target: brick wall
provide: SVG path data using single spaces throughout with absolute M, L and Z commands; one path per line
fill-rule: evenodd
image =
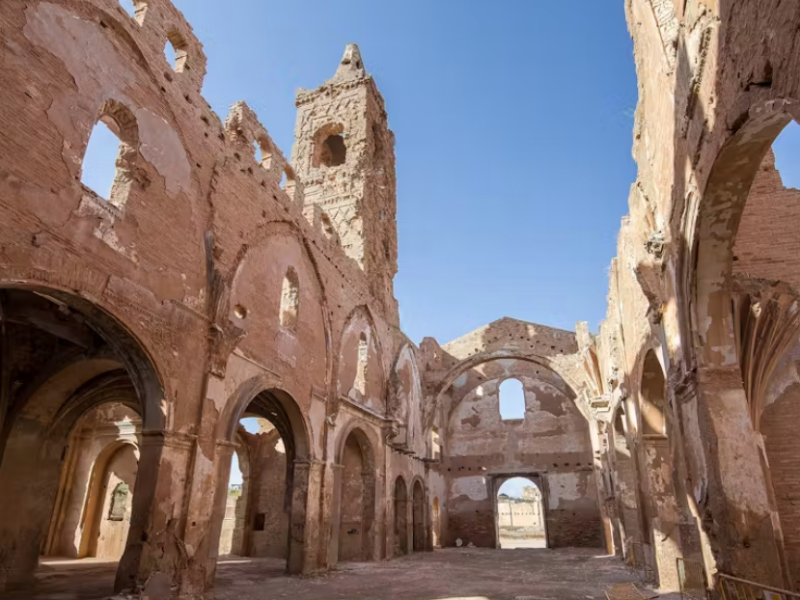
M 764 411 L 761 421 L 761 432 L 764 436 L 772 483 L 784 537 L 786 556 L 789 567 L 793 589 L 800 589 L 800 459 L 798 461 L 797 424 L 800 420 L 800 384 L 793 384 L 770 405 Z
M 800 254 L 800 237 L 796 234 L 800 226 L 800 190 L 784 187 L 779 172 L 775 167 L 775 158 L 771 149 L 763 160 L 750 192 L 739 227 L 734 248 L 734 274 L 747 274 L 751 277 L 785 281 L 800 289 L 800 263 L 797 259 Z

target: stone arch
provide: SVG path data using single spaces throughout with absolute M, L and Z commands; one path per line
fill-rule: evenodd
M 297 242 L 302 258 L 308 261 L 315 291 L 319 294 L 319 312 L 322 323 L 325 351 L 325 386 L 331 386 L 334 379 L 334 360 L 330 350 L 334 345 L 326 288 L 320 270 L 319 263 L 310 243 L 295 223 L 284 221 L 273 221 L 257 228 L 248 238 L 244 246 L 244 251 L 239 254 L 228 272 L 226 279 L 230 282 L 229 288 L 219 300 L 217 312 L 220 321 L 229 324 L 233 323 L 238 327 L 242 327 L 242 321 L 236 313 L 235 296 L 237 282 L 244 268 L 245 262 L 250 255 L 274 236 L 283 235 L 292 238 Z M 230 336 L 234 341 L 224 354 L 226 360 L 242 336 Z M 275 282 L 276 287 L 280 285 L 287 272 L 282 272 L 280 281 Z M 298 283 L 302 294 L 303 281 Z M 290 265 L 297 272 L 298 265 Z M 274 345 L 274 340 L 271 340 L 270 346 Z M 244 307 L 246 313 L 248 307 Z M 312 306 L 308 310 L 314 310 Z
M 335 400 L 331 411 L 334 415 L 338 410 L 339 395 L 347 395 L 348 391 L 341 388 L 343 371 L 346 365 L 342 359 L 346 352 L 345 344 L 348 340 L 348 334 L 355 332 L 357 340 L 361 333 L 365 333 L 369 347 L 374 345 L 377 358 L 376 362 L 380 368 L 378 375 L 380 379 L 380 390 L 376 391 L 377 399 L 385 405 L 387 398 L 387 380 L 383 349 L 380 336 L 377 329 L 375 320 L 369 307 L 365 305 L 359 305 L 353 309 L 345 320 L 338 339 L 337 351 L 334 356 L 333 367 L 336 374 L 334 385 L 336 392 L 334 396 Z M 353 329 L 355 321 L 362 319 L 366 324 L 365 328 Z M 385 412 L 385 408 L 381 411 L 381 417 Z M 371 385 L 367 382 L 367 391 Z
M 368 561 L 377 560 L 375 527 L 377 504 L 377 483 L 376 478 L 377 468 L 375 450 L 377 444 L 358 423 L 354 422 L 344 429 L 337 442 L 336 459 L 337 467 L 335 488 L 336 497 L 334 503 L 334 528 L 331 538 L 331 564 L 347 560 Z
M 667 398 L 666 380 L 662 366 L 653 349 L 649 349 L 645 354 L 642 364 L 639 391 L 639 412 L 641 420 L 641 431 L 643 435 L 667 435 L 666 420 Z
M 409 550 L 408 539 L 408 491 L 405 480 L 402 476 L 398 476 L 395 480 L 393 493 L 394 511 L 394 548 L 393 555 L 396 556 L 407 554 Z
M 109 362 L 103 372 L 123 367 L 130 380 L 140 404 L 143 425 L 143 429 L 154 431 L 163 430 L 166 424 L 162 402 L 169 397 L 165 392 L 164 379 L 158 363 L 146 347 L 121 318 L 113 314 L 105 307 L 57 288 L 34 285 L 10 285 L 0 280 L 0 291 L 32 293 L 53 303 L 61 309 L 73 312 L 87 322 L 109 348 L 112 353 L 104 357 L 97 355 L 98 359 L 108 358 Z M 72 353 L 65 353 L 49 366 L 47 373 L 55 375 L 64 367 L 75 364 L 89 355 L 84 351 L 79 350 Z M 30 402 L 37 387 L 28 386 L 18 406 L 10 416 L 18 416 Z M 64 412 L 71 404 L 67 403 L 61 411 L 59 420 L 63 419 Z M 37 385 L 42 385 L 46 379 L 38 378 Z M 80 411 L 72 415 L 76 420 L 80 415 Z
M 547 514 L 547 501 L 544 478 L 541 474 L 536 472 L 501 476 L 494 479 L 492 489 L 496 515 L 495 527 L 496 537 L 496 547 L 501 548 L 530 547 L 531 541 L 538 547 L 548 547 Z M 511 497 L 502 492 L 505 484 L 513 480 L 525 480 L 531 485 L 524 486 L 522 497 Z M 529 496 L 525 495 L 525 488 L 533 488 L 533 494 Z M 520 543 L 521 539 L 528 541 Z
M 387 416 L 393 419 L 400 429 L 398 434 L 392 443 L 397 443 L 414 450 L 416 454 L 421 456 L 426 454 L 427 445 L 426 432 L 430 430 L 424 428 L 423 394 L 416 354 L 413 347 L 409 342 L 401 347 L 396 356 L 390 375 L 388 400 L 387 405 Z
M 347 149 L 345 141 L 343 137 L 344 127 L 342 123 L 329 123 L 318 128 L 313 137 L 312 167 L 316 168 L 325 167 L 334 167 L 344 165 L 347 159 Z
M 434 400 L 429 411 L 426 415 L 426 430 L 433 426 L 436 410 L 439 405 L 444 394 L 462 374 L 482 364 L 498 360 L 508 359 L 529 362 L 542 367 L 557 375 L 564 381 L 565 389 L 560 390 L 575 402 L 576 407 L 589 422 L 592 418 L 586 407 L 579 399 L 577 391 L 581 389 L 581 384 L 575 377 L 548 357 L 536 355 L 526 355 L 504 351 L 477 354 L 455 365 L 441 380 L 434 392 L 433 396 Z
M 441 397 L 458 377 L 467 371 L 480 365 L 503 359 L 518 360 L 534 364 L 545 369 L 559 377 L 563 382 L 563 386 L 560 386 L 551 384 L 557 391 L 563 394 L 572 401 L 585 419 L 589 422 L 590 420 L 585 406 L 579 401 L 579 397 L 575 390 L 580 388 L 573 387 L 569 381 L 565 379 L 559 370 L 554 369 L 547 361 L 543 361 L 537 360 L 531 357 L 519 356 L 509 356 L 504 354 L 500 356 L 493 356 L 484 360 L 479 360 L 454 370 L 446 377 L 444 381 L 451 381 L 447 387 L 440 385 L 436 398 L 437 403 L 441 401 Z M 448 417 L 448 421 L 450 420 L 460 404 L 460 401 L 452 403 Z M 513 375 L 501 378 L 502 380 L 513 379 L 519 379 Z
M 140 456 L 139 443 L 141 412 L 138 398 L 127 374 L 121 369 L 114 369 L 98 375 L 79 388 L 56 413 L 44 435 L 52 444 L 58 444 L 61 439 L 67 440 L 60 473 L 59 486 L 43 551 L 43 555 L 84 557 L 91 555 L 91 542 L 97 541 L 91 536 L 99 532 L 97 524 L 102 506 L 96 507 L 96 501 L 102 492 L 102 477 L 108 474 L 108 468 L 113 454 L 126 444 L 132 446 L 137 462 Z M 79 438 L 87 418 L 107 407 L 112 409 L 116 406 L 125 409 L 134 417 L 139 424 L 117 429 L 116 439 L 108 443 L 92 458 L 92 445 Z M 127 533 L 127 528 L 117 526 L 115 536 L 117 544 L 124 544 Z M 121 550 L 105 554 L 108 558 L 120 559 Z M 103 435 L 91 437 L 95 444 L 102 443 Z M 134 473 L 129 482 L 134 488 L 136 477 Z M 91 466 L 87 469 L 87 459 L 91 459 Z
M 283 437 L 289 438 L 286 443 L 293 443 L 293 460 L 310 460 L 313 454 L 309 427 L 300 407 L 290 394 L 279 387 L 279 383 L 275 377 L 268 375 L 259 375 L 244 381 L 230 397 L 218 421 L 217 430 L 217 440 L 229 444 L 235 442 L 239 422 L 246 412 L 252 412 L 249 405 L 258 399 L 258 410 L 269 414 L 268 420 L 275 419 L 275 426 Z
M 103 487 L 107 484 L 106 480 L 109 475 L 109 469 L 115 457 L 125 450 L 132 451 L 138 459 L 139 449 L 138 445 L 125 440 L 121 440 L 106 446 L 93 465 L 89 489 L 87 495 L 84 513 L 84 528 L 81 538 L 79 556 L 98 556 L 97 539 L 101 533 L 101 522 L 103 518 L 104 502 L 107 490 Z M 132 489 L 130 493 L 134 496 L 136 490 Z
M 284 497 L 284 509 L 288 516 L 289 532 L 287 543 L 287 573 L 300 573 L 311 569 L 310 559 L 305 550 L 305 537 L 308 507 L 308 480 L 311 466 L 314 461 L 309 427 L 299 405 L 289 393 L 277 387 L 278 381 L 274 376 L 264 374 L 250 378 L 242 383 L 228 400 L 217 424 L 217 483 L 214 502 L 214 517 L 211 522 L 209 541 L 212 558 L 217 557 L 226 506 L 231 465 L 240 419 L 247 415 L 260 417 L 270 422 L 278 432 L 284 444 L 286 456 L 286 471 Z
M 682 346 L 687 347 L 686 382 L 697 386 L 688 390 L 685 406 L 697 414 L 696 424 L 686 419 L 698 435 L 686 437 L 689 474 L 694 486 L 694 500 L 709 517 L 707 521 L 731 523 L 730 527 L 708 536 L 718 567 L 750 579 L 786 586 L 787 574 L 784 565 L 782 535 L 775 514 L 763 446 L 758 442 L 756 428 L 758 399 L 748 395 L 745 385 L 750 374 L 744 370 L 739 346 L 742 320 L 750 311 L 742 312 L 735 284 L 733 258 L 739 226 L 758 170 L 774 141 L 791 120 L 800 121 L 800 107 L 795 99 L 763 99 L 771 92 L 764 90 L 737 98 L 735 118 L 714 120 L 722 127 L 734 127 L 717 133 L 720 143 L 709 150 L 709 173 L 699 195 L 691 197 L 683 232 L 686 259 L 681 262 L 683 283 L 688 301 L 681 315 L 682 333 L 690 332 Z M 784 315 L 796 319 L 796 303 L 791 303 Z M 762 356 L 766 368 L 774 367 L 773 356 Z M 757 344 L 749 349 L 770 353 L 769 341 L 761 349 Z M 757 565 L 748 557 L 760 555 L 762 559 Z M 688 375 L 696 368 L 696 376 Z
M 0 497 L 0 539 L 5 547 L 20 549 L 4 556 L 0 568 L 8 574 L 8 581 L 23 584 L 29 580 L 38 561 L 38 552 L 47 530 L 58 494 L 62 456 L 75 423 L 94 406 L 117 399 L 142 416 L 142 430 L 155 437 L 141 456 L 141 470 L 149 474 L 134 497 L 128 544 L 117 571 L 117 590 L 126 587 L 138 577 L 139 559 L 146 550 L 141 540 L 152 512 L 161 463 L 165 422 L 166 396 L 156 364 L 142 344 L 122 321 L 97 304 L 55 288 L 40 286 L 0 285 L 6 321 L 33 333 L 30 338 L 34 348 L 49 340 L 55 340 L 64 351 L 39 366 L 38 374 L 19 390 L 13 402 L 14 407 L 4 420 L 0 444 L 0 489 L 14 489 L 14 497 Z M 30 319 L 30 310 L 39 311 L 39 318 Z M 37 497 L 37 502 L 24 501 L 30 496 Z M 61 316 L 50 319 L 48 314 Z
M 793 99 L 779 99 L 752 103 L 743 113 L 743 121 L 734 132 L 725 139 L 718 151 L 701 196 L 693 210 L 689 223 L 695 223 L 686 233 L 691 258 L 682 265 L 689 271 L 685 278 L 691 284 L 692 314 L 696 360 L 700 367 L 722 367 L 738 365 L 731 303 L 733 249 L 740 220 L 758 169 L 776 138 L 791 120 L 800 121 L 800 105 Z

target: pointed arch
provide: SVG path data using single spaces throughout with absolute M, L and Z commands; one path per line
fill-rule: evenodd
M 318 258 L 311 244 L 296 224 L 288 221 L 272 221 L 256 228 L 246 240 L 225 278 L 229 285 L 229 291 L 226 296 L 220 299 L 219 317 L 227 323 L 231 322 L 240 327 L 244 322 L 235 315 L 236 304 L 235 297 L 237 283 L 249 256 L 275 236 L 286 236 L 294 239 L 297 243 L 302 257 L 310 266 L 310 282 L 319 296 L 319 313 L 322 324 L 325 353 L 325 388 L 329 393 L 334 380 L 334 362 L 331 350 L 333 346 L 332 329 L 327 292 L 320 270 Z M 235 344 L 226 349 L 227 353 L 221 364 L 225 364 Z M 306 283 L 298 277 L 298 288 L 301 293 Z M 241 306 L 246 316 L 248 307 Z M 300 266 L 294 264 L 295 273 Z M 308 310 L 317 310 L 312 307 Z
M 517 360 L 532 363 L 541 367 L 556 375 L 563 382 L 563 387 L 555 386 L 558 390 L 566 395 L 574 404 L 587 421 L 593 420 L 587 408 L 580 400 L 580 397 L 576 390 L 581 390 L 579 383 L 567 371 L 560 367 L 547 357 L 536 355 L 525 355 L 504 351 L 478 354 L 455 365 L 441 380 L 433 394 L 434 401 L 431 410 L 427 413 L 425 423 L 426 430 L 433 426 L 433 422 L 437 409 L 440 404 L 442 397 L 458 378 L 468 371 L 486 363 L 498 360 Z M 455 403 L 451 408 L 451 415 L 459 403 Z
M 345 348 L 352 337 L 360 342 L 361 334 L 365 336 L 368 349 L 374 347 L 377 359 L 375 363 L 379 366 L 380 389 L 376 392 L 376 399 L 384 405 L 380 410 L 382 417 L 385 413 L 385 409 L 388 390 L 385 357 L 374 317 L 367 305 L 359 305 L 352 310 L 343 324 L 337 346 L 338 350 L 334 357 L 334 365 L 336 376 L 334 385 L 336 390 L 334 403 L 330 410 L 334 415 L 338 410 L 338 403 L 341 396 L 347 396 L 351 388 L 349 381 L 351 377 L 355 382 L 356 369 L 357 365 L 350 365 L 343 361 L 342 357 L 348 354 L 349 350 L 353 349 L 357 352 L 358 342 L 353 343 L 354 348 Z M 374 380 L 371 370 L 367 384 L 367 396 L 369 393 L 369 382 Z

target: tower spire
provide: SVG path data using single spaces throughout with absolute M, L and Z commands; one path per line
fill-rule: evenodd
M 343 56 L 332 80 L 334 82 L 338 82 L 365 77 L 366 73 L 360 51 L 357 44 L 348 44 L 345 49 Z

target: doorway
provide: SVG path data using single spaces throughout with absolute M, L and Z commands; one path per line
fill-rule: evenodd
M 495 501 L 496 510 L 497 546 L 503 549 L 526 548 L 547 548 L 546 528 L 543 496 L 539 482 L 527 477 L 513 477 L 504 480 L 500 480 Z

